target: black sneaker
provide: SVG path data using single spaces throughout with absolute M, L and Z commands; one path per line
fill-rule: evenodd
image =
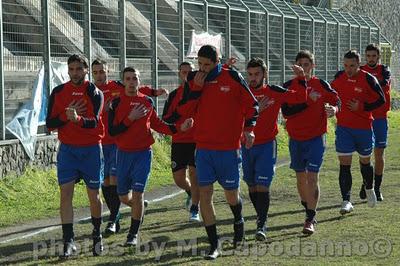
M 64 241 L 63 254 L 59 256 L 61 257 L 59 258 L 63 259 L 67 259 L 71 257 L 75 253 L 77 249 L 75 244 L 73 240 L 65 242 Z
M 125 246 L 130 247 L 135 247 L 137 244 L 137 235 L 135 234 L 128 234 L 127 237 L 127 239 L 125 243 Z
M 367 198 L 365 190 L 365 186 L 363 183 L 360 189 L 359 195 L 360 199 L 365 200 Z
M 100 234 L 93 234 L 92 237 L 93 241 L 93 245 L 92 250 L 94 256 L 100 256 L 102 253 L 104 249 L 103 243 L 102 240 L 102 235 Z
M 383 201 L 383 196 L 381 192 L 380 193 L 380 189 L 374 189 L 377 199 L 377 201 Z
M 255 236 L 255 239 L 258 241 L 265 241 L 266 239 L 266 231 L 267 231 L 265 226 L 259 228 L 257 228 Z
M 234 234 L 233 245 L 235 249 L 243 243 L 245 239 L 244 234 L 244 220 L 242 217 L 242 220 L 234 224 Z
M 210 249 L 209 253 L 203 258 L 206 260 L 215 260 L 220 254 L 220 252 L 219 252 L 217 247 L 215 247 L 211 246 Z

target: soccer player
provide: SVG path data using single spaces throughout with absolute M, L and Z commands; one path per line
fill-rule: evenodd
M 379 63 L 381 50 L 377 44 L 370 44 L 365 48 L 366 65 L 360 67 L 361 69 L 371 74 L 377 78 L 384 92 L 385 98 L 385 104 L 378 108 L 372 111 L 372 114 L 374 119 L 372 123 L 375 140 L 374 154 L 375 162 L 375 169 L 374 190 L 378 201 L 382 201 L 383 197 L 380 189 L 383 177 L 384 167 L 384 151 L 387 145 L 388 123 L 387 114 L 390 109 L 391 73 L 389 67 Z M 360 192 L 360 199 L 366 199 L 365 186 L 363 183 Z
M 60 143 L 57 159 L 57 174 L 60 187 L 60 211 L 64 243 L 62 258 L 68 258 L 77 250 L 74 243 L 73 220 L 73 208 L 72 203 L 74 186 L 81 178 L 85 181 L 90 205 L 91 217 L 93 228 L 92 236 L 93 240 L 93 255 L 101 255 L 103 248 L 100 228 L 102 220 L 101 216 L 102 204 L 99 193 L 102 180 L 103 157 L 100 144 L 104 129 L 100 118 L 103 105 L 103 93 L 93 84 L 85 79 L 88 69 L 88 64 L 85 58 L 79 55 L 73 55 L 68 58 L 68 73 L 70 77 L 70 81 L 54 88 L 50 96 L 46 121 L 46 125 L 49 131 L 57 130 Z
M 104 181 L 102 187 L 102 191 L 106 204 L 110 211 L 110 214 L 107 225 L 104 232 L 105 236 L 117 233 L 120 229 L 120 215 L 119 211 L 120 207 L 120 201 L 118 196 L 116 184 L 117 184 L 116 177 L 116 147 L 114 138 L 110 136 L 107 129 L 105 132 L 104 137 L 101 139 L 104 158 Z M 123 84 L 118 81 L 109 80 L 108 76 L 109 74 L 108 66 L 106 61 L 100 59 L 96 59 L 91 63 L 93 80 L 95 84 L 103 93 L 105 103 L 101 118 L 106 129 L 108 128 L 108 111 L 111 100 L 119 96 L 124 90 Z M 169 93 L 164 89 L 153 89 L 147 86 L 141 86 L 138 90 L 142 93 L 149 96 L 158 96 Z
M 303 234 L 313 234 L 315 230 L 316 219 L 315 218 L 320 195 L 319 182 L 319 171 L 322 164 L 325 148 L 325 135 L 327 131 L 327 116 L 333 116 L 340 104 L 337 93 L 332 89 L 329 83 L 313 75 L 312 72 L 315 67 L 315 61 L 314 56 L 310 51 L 302 50 L 296 56 L 296 64 L 304 69 L 307 85 L 307 91 L 308 97 L 306 103 L 292 105 L 285 103 L 282 106 L 282 112 L 286 119 L 286 127 L 289 137 L 289 148 L 291 160 L 290 168 L 296 172 L 297 183 L 297 187 L 301 202 L 305 209 L 306 215 L 303 230 Z M 293 85 L 296 80 L 290 80 L 284 84 L 284 87 L 294 90 Z
M 244 220 L 242 214 L 242 201 L 238 193 L 239 181 L 239 170 L 241 161 L 240 146 L 240 139 L 242 132 L 246 140 L 246 147 L 250 149 L 254 140 L 253 130 L 258 114 L 258 103 L 249 89 L 246 82 L 238 72 L 223 68 L 220 63 L 216 48 L 210 45 L 203 45 L 198 52 L 198 63 L 199 71 L 191 72 L 188 76 L 185 86 L 188 90 L 184 92 L 184 97 L 179 103 L 177 113 L 185 117 L 193 117 L 195 122 L 194 138 L 196 143 L 196 168 L 198 181 L 200 188 L 200 210 L 210 244 L 210 250 L 205 259 L 216 259 L 219 255 L 215 212 L 213 204 L 213 184 L 217 181 L 224 189 L 226 199 L 234 216 L 234 247 L 240 245 L 244 239 Z
M 286 102 L 293 104 L 306 102 L 307 96 L 303 70 L 297 66 L 293 67 L 294 72 L 299 76 L 293 83 L 293 87 L 297 86 L 300 87 L 296 91 L 287 89 L 280 86 L 264 84 L 267 77 L 267 67 L 264 61 L 260 58 L 252 58 L 247 65 L 247 78 L 250 89 L 259 103 L 259 116 L 254 130 L 255 138 L 254 144 L 249 150 L 242 145 L 242 154 L 243 160 L 242 164 L 243 172 L 243 178 L 248 186 L 250 199 L 257 213 L 257 229 L 255 237 L 257 241 L 264 241 L 266 238 L 266 224 L 270 202 L 270 195 L 269 188 L 275 175 L 275 167 L 277 156 L 277 145 L 275 137 L 278 133 L 278 115 L 282 104 Z
M 359 154 L 360 170 L 364 181 L 366 194 L 369 207 L 374 207 L 377 201 L 375 193 L 373 189 L 373 167 L 370 162 L 370 158 L 374 143 L 374 138 L 372 128 L 372 111 L 385 104 L 385 99 L 383 91 L 376 78 L 370 74 L 360 69 L 360 56 L 356 50 L 350 50 L 344 56 L 344 71 L 339 71 L 330 85 L 337 91 L 343 106 L 337 114 L 336 143 L 336 149 L 340 164 L 339 183 L 343 201 L 340 211 L 341 215 L 352 212 L 353 207 L 350 201 L 352 182 L 351 168 L 352 160 L 352 153 L 356 150 Z
M 154 142 L 150 129 L 154 129 L 158 132 L 171 135 L 177 132 L 175 125 L 165 123 L 158 118 L 153 103 L 152 99 L 139 92 L 140 79 L 138 71 L 130 67 L 123 69 L 123 82 L 125 86 L 125 92 L 113 100 L 109 112 L 109 118 L 108 129 L 111 136 L 115 136 L 115 142 L 117 146 L 117 161 L 116 166 L 117 188 L 120 201 L 131 207 L 131 224 L 126 242 L 126 246 L 137 246 L 137 236 L 143 215 L 144 204 L 143 195 L 151 167 L 151 159 L 152 155 L 151 146 Z M 191 127 L 192 119 L 187 119 L 181 125 L 181 130 L 184 131 Z
M 179 187 L 187 192 L 186 208 L 190 210 L 189 221 L 194 222 L 200 222 L 199 211 L 199 189 L 197 184 L 197 180 L 195 164 L 195 153 L 196 145 L 193 138 L 193 128 L 185 132 L 177 133 L 172 136 L 171 153 L 171 166 L 175 183 Z M 192 64 L 188 62 L 182 62 L 179 66 L 179 76 L 182 82 L 182 84 L 175 90 L 170 93 L 166 102 L 165 103 L 162 116 L 164 121 L 170 123 L 183 122 L 178 120 L 175 112 L 175 110 L 179 102 L 182 98 L 184 87 L 184 83 L 186 80 L 188 73 L 193 70 Z M 187 167 L 189 171 L 189 180 L 186 176 Z

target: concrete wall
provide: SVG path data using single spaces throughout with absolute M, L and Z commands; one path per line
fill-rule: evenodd
M 18 174 L 24 173 L 23 172 L 27 166 L 33 166 L 37 167 L 41 169 L 47 169 L 51 167 L 55 166 L 56 160 L 56 155 L 58 147 L 58 141 L 57 136 L 53 135 L 49 135 L 47 136 L 40 136 L 37 141 L 35 154 L 36 158 L 35 161 L 30 161 L 29 157 L 28 157 L 19 141 L 20 140 L 16 140 L 0 141 L 0 179 L 12 171 Z

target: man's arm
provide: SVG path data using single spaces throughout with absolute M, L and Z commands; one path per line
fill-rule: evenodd
M 53 89 L 53 90 L 49 98 L 47 113 L 46 118 L 46 126 L 50 132 L 58 128 L 63 126 L 68 123 L 68 120 L 66 115 L 65 112 L 61 112 L 60 114 L 56 114 L 56 94 L 60 92 L 63 88 L 63 85 L 60 85 Z

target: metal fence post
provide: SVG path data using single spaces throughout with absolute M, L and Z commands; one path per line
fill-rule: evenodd
M 209 18 L 208 11 L 208 4 L 207 0 L 203 0 L 204 6 L 204 24 L 203 26 L 206 32 L 208 32 L 208 26 L 209 28 L 208 21 L 208 16 Z
M 89 64 L 90 65 L 92 61 L 92 57 L 91 34 L 91 13 L 90 0 L 84 0 L 84 52 Z M 89 74 L 89 80 L 91 80 L 91 74 Z
M 184 24 L 184 0 L 180 0 L 178 5 L 179 23 L 179 53 L 178 64 L 182 63 L 184 60 L 184 52 L 185 46 L 184 33 L 185 29 Z
M 152 10 L 151 37 L 152 57 L 151 61 L 152 63 L 152 84 L 153 88 L 158 88 L 158 51 L 157 46 L 158 48 L 158 35 L 157 31 L 158 27 L 158 22 L 157 15 L 158 17 L 157 8 L 157 0 L 153 0 L 152 5 Z M 158 99 L 157 97 L 155 101 L 156 105 L 155 107 L 157 111 L 158 109 Z
M 231 14 L 230 5 L 224 0 L 222 1 L 225 3 L 226 9 L 226 26 L 227 24 L 225 39 L 225 56 L 227 59 L 231 57 Z
M 1 126 L 0 124 L 1 136 L 0 135 L 1 140 L 5 140 L 5 105 L 4 88 L 5 90 L 4 83 L 4 64 L 3 43 L 3 19 L 2 15 L 3 11 L 2 7 L 2 3 L 0 0 L 0 91 L 0 120 Z
M 119 35 L 120 39 L 119 60 L 119 66 L 120 72 L 121 74 L 123 70 L 126 66 L 126 5 L 125 0 L 119 0 L 118 5 L 118 9 L 119 21 L 120 31 Z M 120 74 L 120 78 L 122 79 L 122 75 Z
M 339 70 L 341 66 L 341 62 L 340 49 L 341 46 L 339 45 L 341 44 L 340 37 L 340 24 L 339 20 L 337 20 L 335 16 L 328 10 L 326 10 L 336 22 L 337 24 L 337 56 L 337 70 Z

